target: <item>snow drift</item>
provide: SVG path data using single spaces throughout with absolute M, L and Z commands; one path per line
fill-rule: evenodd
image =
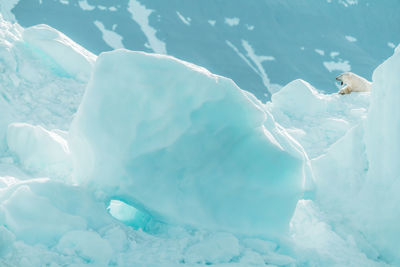
M 220 229 L 251 234 L 262 234 L 276 237 L 286 231 L 297 201 L 302 194 L 303 174 L 302 155 L 283 131 L 275 126 L 271 115 L 263 111 L 256 99 L 240 89 L 230 80 L 210 73 L 204 69 L 167 56 L 117 50 L 101 54 L 97 60 L 93 75 L 72 125 L 70 133 L 70 145 L 75 164 L 75 177 L 80 184 L 88 184 L 112 198 L 121 199 L 152 214 L 157 218 L 171 222 L 187 224 L 214 229 Z

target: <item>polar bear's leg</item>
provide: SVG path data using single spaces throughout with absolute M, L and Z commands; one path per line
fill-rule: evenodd
M 351 87 L 348 85 L 347 85 L 341 89 L 338 93 L 342 95 L 346 94 L 350 94 L 351 92 Z

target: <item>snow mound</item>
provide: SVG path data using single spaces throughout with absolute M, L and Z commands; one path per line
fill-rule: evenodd
M 40 25 L 34 26 L 28 28 L 23 31 L 23 37 L 29 46 L 36 50 L 39 49 L 43 52 L 49 55 L 49 57 L 53 60 L 65 70 L 65 75 L 72 76 L 84 81 L 89 79 L 92 68 L 97 57 L 85 49 L 60 32 L 49 26 L 44 24 Z
M 71 128 L 69 141 L 74 163 L 76 182 L 87 185 L 101 191 L 110 198 L 118 199 L 148 212 L 156 218 L 175 223 L 254 234 L 259 234 L 277 237 L 286 231 L 297 201 L 302 194 L 303 174 L 303 156 L 284 131 L 276 126 L 270 114 L 262 110 L 261 104 L 252 96 L 239 89 L 230 79 L 213 75 L 203 68 L 166 56 L 118 50 L 101 54 L 97 60 L 94 72 Z
M 54 131 L 49 131 L 40 126 L 35 126 L 24 123 L 13 123 L 8 126 L 7 137 L 7 142 L 9 151 L 17 155 L 22 166 L 29 171 L 34 172 L 38 172 L 44 175 L 52 177 L 66 177 L 71 171 L 70 154 L 67 142 L 66 140 Z
M 18 121 L 45 126 L 52 129 L 68 129 L 73 114 L 75 113 L 90 75 L 96 56 L 87 51 L 58 31 L 48 26 L 36 26 L 24 29 L 17 24 L 12 24 L 4 20 L 0 14 L 0 107 L 1 111 L 0 122 L 0 153 L 6 150 L 5 137 L 9 123 Z
M 295 80 L 284 87 L 278 92 L 272 95 L 271 102 L 266 103 L 266 109 L 269 110 L 276 120 L 300 143 L 311 159 L 320 156 L 325 153 L 328 148 L 342 137 L 353 127 L 357 125 L 366 117 L 369 105 L 370 97 L 370 93 L 359 93 L 342 96 L 335 94 L 324 94 L 320 93 L 308 83 L 302 80 Z

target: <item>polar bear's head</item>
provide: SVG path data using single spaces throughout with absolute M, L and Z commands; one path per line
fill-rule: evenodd
M 346 84 L 350 84 L 351 82 L 354 78 L 355 74 L 354 74 L 350 72 L 345 72 L 347 73 L 343 73 L 336 77 L 336 80 L 341 82 L 341 85 Z

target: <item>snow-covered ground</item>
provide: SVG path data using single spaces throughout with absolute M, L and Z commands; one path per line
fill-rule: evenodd
M 170 56 L 121 50 L 94 55 L 58 31 L 46 25 L 24 28 L 0 18 L 0 266 L 7 266 L 349 266 L 396 266 L 400 264 L 398 239 L 400 235 L 398 197 L 400 171 L 397 160 L 400 149 L 399 120 L 400 47 L 374 71 L 372 92 L 344 95 L 320 93 L 306 81 L 294 80 L 272 95 L 270 102 L 262 103 L 252 94 L 241 89 L 230 79 L 216 75 L 203 68 Z M 253 55 L 254 64 L 275 60 L 266 56 L 256 56 L 248 43 L 246 55 Z M 238 27 L 244 22 L 230 19 L 230 27 Z M 81 1 L 82 6 L 90 11 L 91 1 Z M 156 39 L 149 46 L 163 47 Z M 357 1 L 341 1 L 348 6 Z M 180 15 L 188 21 L 188 15 L 182 11 Z

